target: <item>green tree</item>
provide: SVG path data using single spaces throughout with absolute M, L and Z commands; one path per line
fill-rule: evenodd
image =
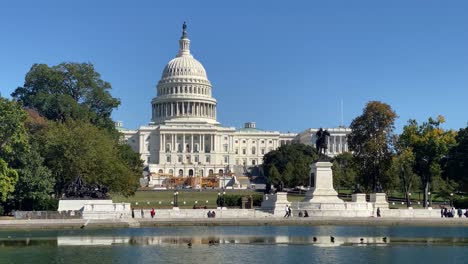
M 310 164 L 318 158 L 315 148 L 311 146 L 297 143 L 294 143 L 281 146 L 276 150 L 268 152 L 264 157 L 264 161 L 263 165 L 266 176 L 268 179 L 270 176 L 270 169 L 273 165 L 278 170 L 286 187 L 294 187 L 298 185 L 308 185 L 309 181 Z M 289 162 L 291 164 L 288 169 L 286 175 L 288 179 L 284 177 L 284 172 Z
M 2 159 L 0 157 L 0 200 L 1 202 L 5 202 L 10 195 L 12 194 L 15 189 L 15 186 L 18 179 L 18 173 L 13 169 L 9 168 L 7 163 Z
M 356 186 L 356 170 L 355 166 L 353 162 L 353 158 L 352 154 L 348 152 L 344 152 L 336 156 L 334 159 L 332 168 L 333 172 L 333 185 L 338 191 L 342 188 L 349 189 L 354 189 Z
M 380 192 L 390 184 L 387 172 L 391 164 L 392 152 L 392 142 L 394 126 L 394 122 L 397 115 L 388 104 L 376 101 L 371 101 L 365 107 L 362 114 L 353 120 L 350 127 L 352 131 L 348 137 L 348 142 L 350 149 L 353 153 L 354 158 L 358 171 L 358 179 L 367 190 L 371 190 L 375 192 Z
M 396 178 L 395 183 L 399 191 L 403 192 L 405 194 L 407 206 L 411 206 L 409 193 L 411 193 L 414 189 L 419 187 L 419 183 L 420 179 L 418 175 L 414 173 L 413 169 L 415 164 L 415 157 L 413 152 L 410 148 L 406 148 L 401 151 L 398 155 L 393 157 L 392 161 L 392 165 L 390 169 L 389 173 Z
M 269 175 L 268 179 L 268 183 L 270 184 L 277 185 L 281 181 L 281 177 L 282 177 L 275 165 L 272 165 L 269 169 L 268 175 Z
M 112 131 L 115 125 L 111 119 L 111 111 L 120 105 L 120 101 L 110 95 L 109 91 L 111 87 L 110 83 L 102 80 L 99 73 L 95 71 L 94 66 L 90 63 L 62 63 L 58 65 L 50 67 L 45 64 L 34 64 L 26 75 L 24 85 L 18 88 L 12 93 L 12 97 L 19 101 L 26 107 L 35 109 L 48 119 L 63 122 L 70 120 L 81 120 L 88 121 L 99 127 Z
M 428 197 L 427 195 L 430 190 L 435 191 L 431 187 L 431 182 L 437 181 L 440 183 L 447 182 L 447 179 L 440 179 L 442 172 L 442 161 L 447 155 L 450 148 L 456 144 L 455 135 L 456 137 L 456 132 L 451 130 L 445 131 L 439 126 L 446 121 L 444 117 L 440 116 L 436 119 L 431 118 L 419 126 L 416 120 L 409 120 L 407 125 L 404 127 L 403 132 L 400 137 L 400 142 L 401 146 L 412 149 L 415 156 L 415 172 L 421 177 L 424 199 L 424 206 L 427 206 L 428 202 Z M 452 187 L 454 183 L 448 182 Z
M 61 195 L 68 184 L 78 176 L 82 177 L 86 183 L 93 184 L 100 184 L 108 187 L 111 192 L 120 193 L 127 196 L 133 194 L 138 186 L 138 180 L 142 171 L 130 166 L 129 160 L 126 160 L 124 156 L 129 154 L 121 151 L 116 142 L 109 134 L 106 130 L 99 129 L 89 123 L 77 121 L 69 121 L 64 123 L 50 122 L 39 138 L 41 146 L 42 155 L 45 159 L 45 164 L 51 171 L 56 181 L 55 190 L 56 194 Z M 121 148 L 127 150 L 126 146 Z
M 18 170 L 18 175 L 19 175 L 14 194 L 14 200 L 15 204 L 14 208 L 17 208 L 21 210 L 48 210 L 43 206 L 48 204 L 47 200 L 51 199 L 51 194 L 53 194 L 55 181 L 50 170 L 44 165 L 44 160 L 39 153 L 37 144 L 33 144 L 33 145 L 28 153 L 20 158 L 22 165 Z
M 464 192 L 468 192 L 468 126 L 459 130 L 457 134 L 456 139 L 457 144 L 450 149 L 447 162 L 446 171 L 448 178 L 452 179 L 457 182 L 460 186 L 460 190 Z
M 26 113 L 19 104 L 13 101 L 10 101 L 4 98 L 0 97 L 0 158 L 11 165 L 14 161 L 16 156 L 27 148 L 27 142 L 28 138 L 24 123 L 26 119 Z

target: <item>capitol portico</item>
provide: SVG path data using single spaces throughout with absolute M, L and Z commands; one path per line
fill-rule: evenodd
M 120 124 L 119 129 L 123 133 L 125 140 L 134 150 L 140 154 L 150 173 L 160 176 L 175 177 L 200 176 L 205 177 L 211 175 L 241 174 L 247 166 L 256 166 L 261 165 L 265 154 L 293 141 L 309 144 L 313 143 L 310 129 L 299 134 L 293 133 L 281 133 L 277 131 L 265 131 L 257 128 L 255 122 L 247 122 L 243 128 L 223 127 L 217 121 L 217 101 L 212 95 L 213 88 L 201 63 L 194 58 L 190 51 L 190 41 L 184 24 L 182 35 L 179 41 L 179 51 L 174 59 L 167 64 L 157 85 L 157 96 L 152 99 L 152 119 L 148 126 L 142 126 L 136 130 L 123 129 Z M 340 139 L 330 154 L 335 155 L 347 150 L 346 140 Z M 331 136 L 345 136 L 351 131 L 346 128 L 329 129 Z

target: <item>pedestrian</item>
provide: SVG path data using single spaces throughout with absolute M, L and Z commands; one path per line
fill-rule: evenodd
M 216 216 L 216 215 L 215 211 L 212 211 L 212 218 L 215 218 Z
M 463 212 L 461 208 L 460 209 L 459 207 L 457 212 L 460 219 L 461 218 L 463 214 Z
M 144 212 L 142 208 L 141 211 L 141 218 L 144 218 Z
M 298 217 L 303 217 L 303 214 L 301 210 L 298 214 Z
M 211 212 L 212 211 L 208 211 L 207 216 L 209 218 L 211 218 L 212 217 Z
M 151 218 L 154 218 L 155 214 L 155 211 L 153 207 L 150 213 L 151 214 Z
M 444 207 L 443 211 L 444 209 L 443 214 L 446 219 L 448 216 L 448 212 L 447 207 Z
M 305 209 L 304 211 L 304 217 L 309 217 L 309 215 L 307 211 Z
M 135 215 L 134 208 L 132 208 L 132 214 L 131 212 L 132 218 L 135 218 Z
M 289 215 L 289 209 L 287 204 L 285 207 L 285 216 L 283 217 L 288 217 Z
M 441 208 L 441 212 L 440 210 L 441 216 L 442 219 L 444 216 L 444 210 L 442 206 Z
M 290 205 L 288 208 L 288 218 L 292 216 L 292 211 Z
M 377 210 L 376 214 L 377 212 L 377 217 L 381 217 L 381 214 L 380 209 L 378 206 Z

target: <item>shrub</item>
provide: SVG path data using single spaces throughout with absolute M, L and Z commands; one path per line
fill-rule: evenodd
M 454 199 L 453 203 L 456 209 L 457 208 L 461 208 L 465 209 L 468 208 L 468 198 L 457 198 L 455 199 Z

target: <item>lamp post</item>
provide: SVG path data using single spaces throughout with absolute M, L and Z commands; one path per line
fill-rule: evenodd
M 174 202 L 173 200 L 174 207 L 178 207 L 178 194 L 179 194 L 177 190 L 175 193 L 174 191 Z
M 450 201 L 450 206 L 453 207 L 453 195 L 455 194 L 451 193 L 450 194 L 450 198 L 451 196 Z
M 408 207 L 412 207 L 411 200 L 411 193 L 408 193 Z
M 225 194 L 226 194 L 224 190 L 223 193 L 223 198 L 222 207 L 225 207 Z
M 428 192 L 427 194 L 429 197 L 429 206 L 427 207 L 431 207 L 432 204 L 431 193 L 432 192 Z
M 221 193 L 219 191 L 217 195 L 218 195 L 218 197 L 216 201 L 218 209 L 221 207 L 221 201 L 220 197 Z

